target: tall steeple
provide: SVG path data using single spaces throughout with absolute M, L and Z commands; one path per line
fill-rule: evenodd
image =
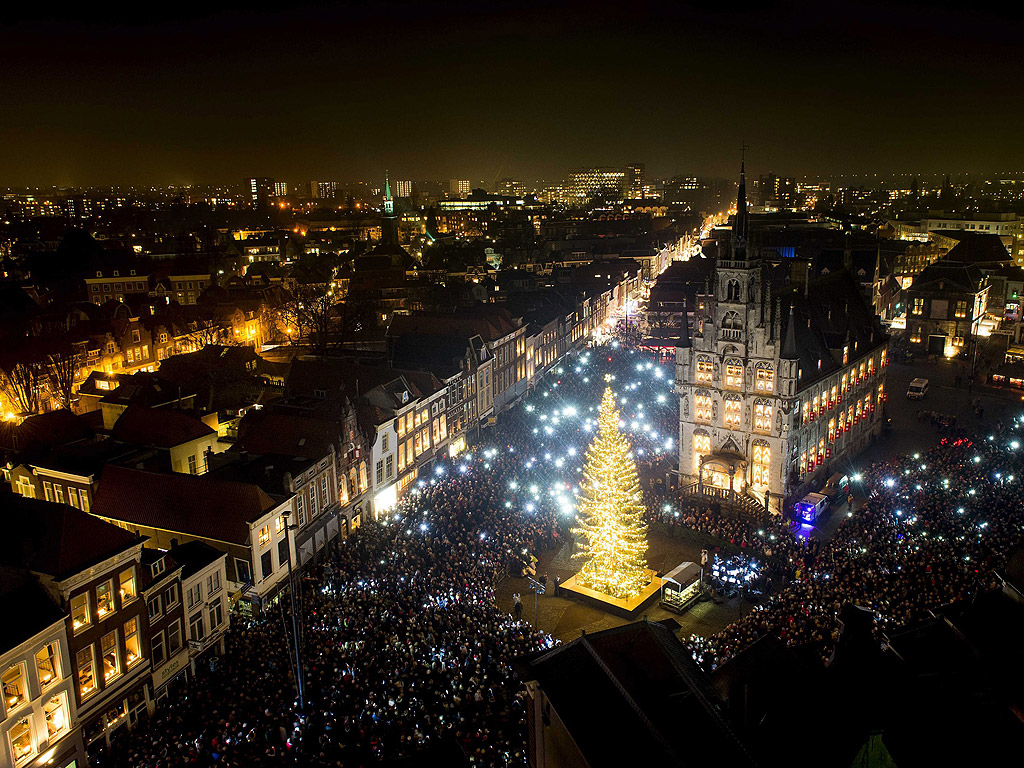
M 746 258 L 747 239 L 749 232 L 749 220 L 746 197 L 745 174 L 745 152 L 746 148 L 745 142 L 742 146 L 741 165 L 741 173 L 737 199 L 737 209 L 733 233 L 733 258 L 738 260 Z
M 398 239 L 397 217 L 394 211 L 394 200 L 391 192 L 388 172 L 386 170 L 385 175 L 385 183 L 383 201 L 383 212 L 381 220 L 381 237 L 382 243 L 390 245 L 398 245 Z

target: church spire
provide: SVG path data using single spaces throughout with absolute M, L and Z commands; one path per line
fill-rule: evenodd
M 737 209 L 735 223 L 733 230 L 733 245 L 736 258 L 745 258 L 746 247 L 749 229 L 749 220 L 747 207 L 745 177 L 745 152 L 748 146 L 744 143 L 741 150 L 741 172 L 737 200 Z
M 385 183 L 383 199 L 383 213 L 381 219 L 381 238 L 383 243 L 390 245 L 398 245 L 398 237 L 397 218 L 394 211 L 394 200 L 391 191 L 388 172 L 386 170 L 385 175 Z

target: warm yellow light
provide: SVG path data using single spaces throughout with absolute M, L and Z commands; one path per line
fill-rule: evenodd
M 598 419 L 599 432 L 587 451 L 577 511 L 577 526 L 572 530 L 579 538 L 580 550 L 573 556 L 586 559 L 576 578 L 578 584 L 618 598 L 630 598 L 639 594 L 650 580 L 647 564 L 647 527 L 643 519 L 644 508 L 636 466 L 629 444 L 618 428 L 619 415 L 611 389 L 606 387 Z

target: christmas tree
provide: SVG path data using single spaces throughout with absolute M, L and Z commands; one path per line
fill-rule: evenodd
M 577 575 L 578 584 L 614 597 L 628 599 L 640 593 L 650 580 L 647 564 L 647 527 L 643 519 L 644 509 L 636 465 L 629 444 L 619 429 L 619 415 L 611 388 L 605 388 L 598 419 L 598 434 L 587 450 L 577 512 L 577 526 L 571 530 L 579 537 L 580 550 L 573 555 L 586 561 Z

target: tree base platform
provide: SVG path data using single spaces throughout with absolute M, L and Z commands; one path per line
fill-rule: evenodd
M 559 591 L 565 591 L 567 597 L 624 618 L 633 618 L 642 610 L 650 605 L 660 594 L 663 582 L 654 570 L 647 569 L 649 580 L 647 585 L 639 594 L 632 598 L 626 599 L 617 598 L 581 585 L 577 584 L 575 574 L 559 585 Z

